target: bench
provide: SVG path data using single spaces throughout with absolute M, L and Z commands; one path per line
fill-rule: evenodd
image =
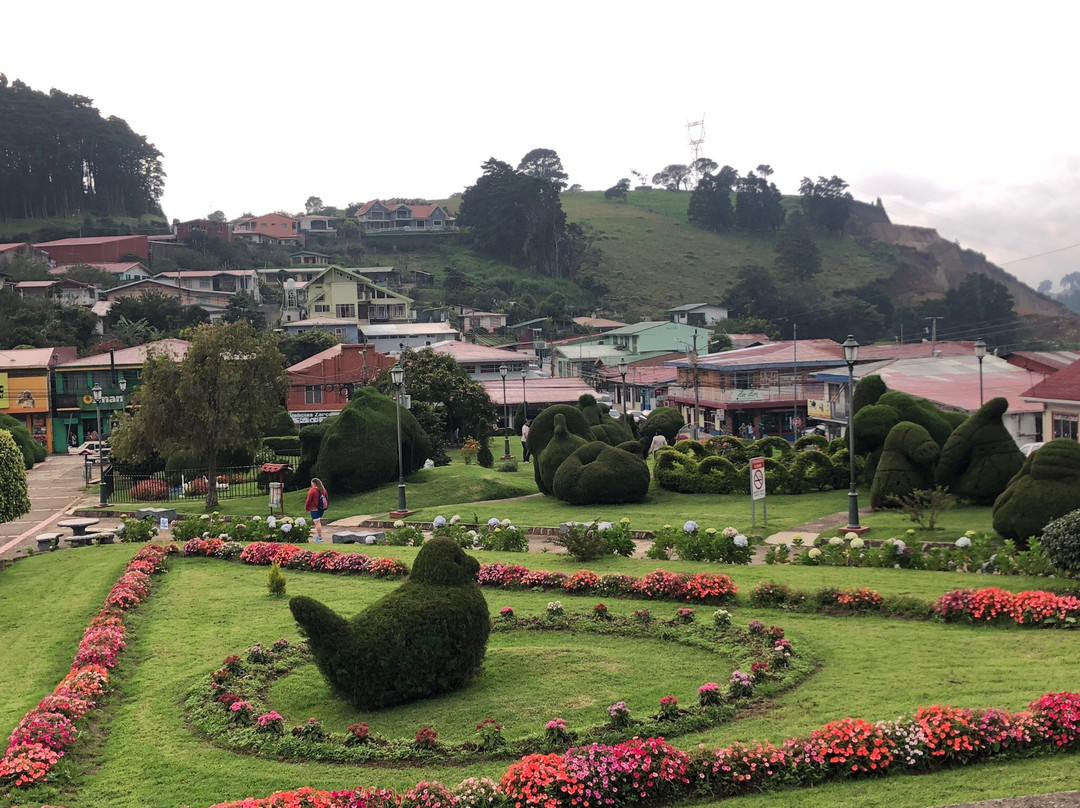
M 54 546 L 54 542 L 58 542 L 62 535 L 59 533 L 44 533 L 36 535 L 37 547 L 38 552 L 43 552 L 51 550 Z
M 332 534 L 332 543 L 350 544 L 351 543 L 371 545 L 385 542 L 385 531 L 366 531 L 362 532 L 350 531 L 343 531 Z
M 91 528 L 86 532 L 99 544 L 109 544 L 114 543 L 117 536 L 122 530 L 119 528 Z
M 93 543 L 95 536 L 91 535 L 83 535 L 79 536 L 72 536 L 67 539 L 69 546 L 74 547 L 80 547 L 89 546 Z

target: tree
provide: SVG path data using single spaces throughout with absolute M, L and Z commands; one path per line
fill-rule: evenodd
M 805 280 L 819 273 L 822 267 L 821 253 L 813 239 L 802 213 L 794 212 L 781 232 L 775 250 L 776 256 L 775 267 L 793 275 L 796 279 Z
M 222 210 L 215 210 L 207 215 L 206 219 L 210 222 L 223 223 L 227 221 L 226 216 Z
M 630 173 L 637 179 L 640 186 L 649 186 L 648 178 L 646 173 L 631 169 Z
M 5 429 L 0 429 L 0 523 L 10 522 L 30 512 L 31 504 L 28 497 L 27 475 L 23 455 L 16 444 L 10 432 Z
M 149 328 L 164 336 L 178 336 L 182 329 L 209 321 L 209 316 L 204 310 L 194 305 L 184 306 L 177 299 L 158 292 L 152 292 L 139 297 L 126 297 L 114 301 L 109 311 L 107 322 L 110 329 L 114 328 L 122 317 L 133 323 L 144 319 Z
M 221 320 L 230 324 L 242 320 L 249 322 L 253 327 L 260 329 L 266 327 L 266 316 L 251 293 L 244 291 L 238 291 L 231 296 Z
M 308 215 L 316 214 L 322 211 L 323 207 L 323 202 L 321 198 L 317 196 L 309 196 L 305 203 L 305 210 Z
M 284 367 L 287 368 L 335 345 L 340 343 L 340 339 L 329 332 L 317 329 L 311 329 L 295 334 L 281 333 L 278 338 L 278 347 L 283 357 Z
M 680 189 L 685 181 L 687 181 L 690 173 L 690 168 L 684 164 L 670 164 L 661 171 L 655 174 L 652 179 L 653 184 L 661 185 L 668 190 L 676 191 Z
M 568 177 L 558 155 L 554 150 L 543 148 L 536 148 L 527 153 L 522 159 L 517 167 L 518 171 L 528 176 L 547 181 L 560 190 L 566 187 L 565 181 Z
M 736 182 L 735 216 L 737 227 L 745 232 L 758 232 L 778 229 L 783 222 L 785 215 L 782 205 L 782 196 L 775 184 L 769 183 L 765 177 L 761 177 L 750 171 Z
M 732 180 L 737 178 L 737 172 L 726 165 L 718 175 L 706 174 L 698 183 L 692 194 L 688 208 L 688 217 L 690 221 L 716 232 L 725 232 L 735 226 L 735 214 L 731 199 Z
M 136 414 L 123 417 L 112 443 L 113 454 L 120 460 L 141 463 L 157 453 L 166 456 L 180 447 L 196 454 L 204 461 L 209 482 L 205 508 L 212 509 L 218 504 L 216 483 L 218 452 L 257 449 L 262 434 L 281 407 L 288 385 L 283 370 L 283 360 L 272 333 L 255 329 L 245 321 L 222 325 L 199 325 L 190 334 L 190 344 L 184 358 L 178 362 L 161 353 L 148 357 L 143 369 L 143 382 L 131 398 Z
M 946 327 L 939 332 L 939 338 L 975 339 L 981 334 L 990 345 L 1007 346 L 1016 342 L 1018 319 L 1014 309 L 1015 302 L 1007 287 L 985 275 L 971 272 L 958 287 L 947 291 L 944 300 L 944 308 L 948 315 Z
M 613 186 L 604 191 L 604 195 L 605 199 L 617 199 L 625 201 L 630 189 L 630 180 L 627 178 L 622 178 Z
M 819 175 L 817 183 L 804 176 L 799 188 L 800 203 L 812 227 L 827 232 L 842 232 L 849 216 L 853 200 L 852 195 L 846 190 L 848 186 L 846 182 L 834 174 L 829 180 Z
M 728 289 L 725 298 L 728 308 L 735 316 L 745 318 L 755 317 L 770 320 L 774 317 L 777 288 L 768 270 L 757 266 L 745 266 L 738 271 L 736 283 Z

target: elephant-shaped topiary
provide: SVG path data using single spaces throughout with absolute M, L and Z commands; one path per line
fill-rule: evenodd
M 577 505 L 638 503 L 644 501 L 648 491 L 651 479 L 648 466 L 641 457 L 600 441 L 594 441 L 578 448 L 558 466 L 552 481 L 553 494 L 560 500 Z M 553 448 L 550 443 L 544 454 Z
M 1024 457 L 1001 420 L 1008 407 L 1007 399 L 995 396 L 953 431 L 943 447 L 935 473 L 935 483 L 949 488 L 951 493 L 976 505 L 991 505 L 1024 464 Z
M 411 702 L 468 685 L 480 671 L 491 626 L 487 604 L 477 582 L 479 563 L 449 538 L 433 538 L 420 549 L 407 582 L 348 620 L 318 601 L 304 596 L 293 597 L 289 605 L 295 619 L 307 636 L 314 660 L 335 693 L 360 710 L 373 710 Z
M 916 490 L 924 490 L 933 487 L 933 465 L 939 456 L 940 448 L 927 429 L 913 422 L 901 421 L 891 429 L 886 439 L 880 459 L 877 464 L 871 488 L 871 505 L 875 510 L 894 506 L 889 497 L 904 497 Z
M 528 451 L 534 458 L 534 478 L 541 493 L 551 495 L 550 481 L 555 469 L 551 469 L 551 474 L 545 476 L 542 472 L 542 454 L 555 435 L 556 419 L 561 416 L 566 434 L 580 438 L 582 443 L 594 440 L 589 425 L 582 411 L 576 407 L 564 404 L 556 404 L 544 408 L 533 420 L 527 440 Z M 565 452 L 564 458 L 569 455 L 570 451 Z
M 1080 507 L 1080 444 L 1069 438 L 1059 438 L 1050 441 L 1028 457 L 1021 468 L 995 502 L 993 508 L 993 528 L 1003 538 L 1012 539 L 1022 550 L 1027 547 L 1029 538 L 1038 537 L 1048 523 Z

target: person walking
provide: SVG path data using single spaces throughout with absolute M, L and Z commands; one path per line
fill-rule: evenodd
M 315 542 L 323 542 L 322 527 L 322 516 L 328 506 L 328 499 L 326 490 L 320 478 L 313 478 L 305 502 L 305 508 L 309 513 L 315 527 L 316 533 Z
M 528 462 L 530 456 L 527 444 L 527 440 L 530 429 L 531 420 L 526 420 L 522 426 L 521 437 L 523 452 L 523 462 Z

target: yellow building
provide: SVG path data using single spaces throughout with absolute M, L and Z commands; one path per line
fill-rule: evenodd
M 76 359 L 77 352 L 75 347 L 12 349 L 0 350 L 0 412 L 12 416 L 26 427 L 34 438 L 48 449 L 53 448 L 52 421 L 52 379 L 55 367 L 60 363 Z

